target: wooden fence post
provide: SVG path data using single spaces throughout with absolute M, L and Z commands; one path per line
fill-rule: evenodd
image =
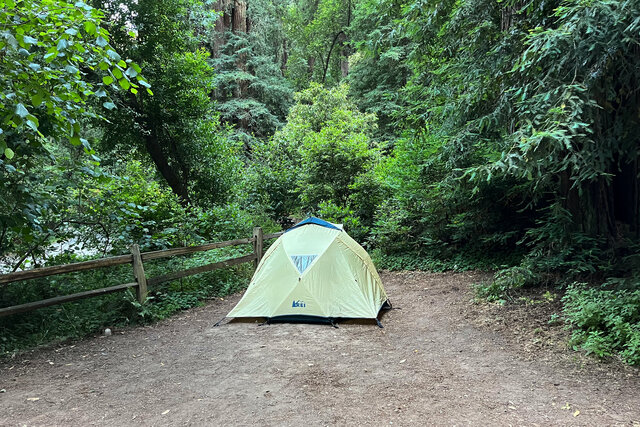
M 138 244 L 133 244 L 131 247 L 131 252 L 133 256 L 133 266 L 134 276 L 138 285 L 136 288 L 136 292 L 138 300 L 140 304 L 144 304 L 146 302 L 147 294 L 147 282 L 145 274 L 139 246 Z
M 263 231 L 261 227 L 255 227 L 253 233 L 253 242 L 254 252 L 256 256 L 254 263 L 255 267 L 257 267 L 263 255 Z

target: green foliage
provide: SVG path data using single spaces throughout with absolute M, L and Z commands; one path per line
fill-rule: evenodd
M 527 285 L 532 285 L 539 281 L 539 277 L 534 273 L 530 267 L 522 266 L 516 266 L 500 270 L 496 273 L 491 281 L 475 285 L 475 290 L 478 297 L 490 302 L 498 302 L 503 303 L 508 300 L 512 300 L 514 296 L 514 292 Z
M 216 14 L 201 1 L 190 0 L 132 1 L 125 2 L 97 2 L 116 18 L 111 24 L 116 41 L 122 50 L 142 64 L 155 93 L 152 97 L 143 94 L 119 96 L 116 102 L 119 108 L 108 115 L 110 122 L 103 127 L 104 132 L 100 148 L 104 151 L 120 156 L 130 154 L 133 146 L 138 154 L 151 159 L 162 177 L 184 203 L 224 203 L 229 197 L 240 166 L 239 159 L 232 154 L 239 148 L 237 143 L 229 140 L 229 130 L 222 125 L 210 97 L 215 88 L 215 74 L 210 62 L 209 52 L 201 47 L 211 36 Z M 133 27 L 139 36 L 131 40 L 121 29 Z M 194 17 L 199 17 L 197 23 L 190 21 Z
M 2 2 L 0 9 L 0 22 L 3 28 L 0 38 L 0 53 L 4 59 L 0 63 L 0 108 L 2 112 L 2 124 L 0 128 L 0 156 L 7 160 L 42 149 L 45 137 L 52 136 L 67 137 L 73 146 L 85 145 L 85 149 L 90 150 L 87 140 L 81 138 L 80 119 L 84 117 L 96 117 L 90 102 L 103 99 L 105 108 L 112 108 L 107 96 L 107 90 L 117 90 L 119 85 L 125 90 L 133 90 L 146 83 L 140 72 L 141 68 L 130 60 L 123 60 L 109 43 L 110 34 L 102 25 L 103 13 L 82 2 L 74 4 L 65 2 L 48 0 L 41 1 L 19 0 Z M 133 75 L 125 70 L 133 70 Z
M 527 223 L 527 212 L 516 212 L 512 194 L 518 187 L 509 181 L 486 185 L 473 197 L 469 186 L 450 170 L 452 163 L 459 161 L 447 146 L 450 140 L 446 136 L 430 132 L 398 139 L 391 156 L 386 159 L 379 172 L 388 198 L 378 206 L 373 233 L 382 250 L 388 255 L 414 252 L 420 258 L 445 260 L 459 257 L 461 252 L 467 254 L 476 264 L 483 258 L 485 265 L 501 265 L 516 261 L 523 251 L 516 249 L 516 243 L 522 235 L 520 228 Z
M 399 135 L 397 118 L 402 117 L 406 103 L 402 91 L 412 73 L 407 58 L 414 45 L 403 31 L 398 31 L 399 24 L 397 20 L 402 19 L 402 2 L 371 0 L 362 0 L 353 3 L 355 7 L 353 21 L 349 29 L 352 45 L 356 51 L 349 59 L 350 71 L 347 79 L 352 97 L 362 111 L 377 114 L 382 140 L 393 140 Z
M 369 251 L 373 261 L 377 268 L 395 271 L 408 270 L 412 271 L 416 270 L 423 271 L 443 272 L 447 271 L 494 270 L 497 266 L 494 262 L 499 259 L 500 261 L 509 260 L 508 257 L 500 258 L 496 256 L 487 257 L 486 254 L 464 251 L 451 255 L 440 256 L 440 254 L 433 252 L 428 252 L 422 255 L 412 251 L 387 253 L 384 247 L 378 247 Z
M 299 210 L 298 191 L 296 187 L 297 175 L 296 163 L 297 153 L 293 147 L 283 143 L 276 138 L 271 138 L 265 141 L 258 141 L 253 147 L 252 160 L 249 166 L 246 183 L 243 187 L 246 192 L 246 203 L 254 208 L 252 210 L 265 212 L 269 217 L 278 222 L 284 224 L 289 223 L 288 217 Z
M 252 186 L 258 195 L 267 194 L 261 201 L 269 205 L 274 219 L 281 221 L 290 215 L 312 212 L 326 214 L 336 221 L 356 224 L 363 236 L 371 222 L 378 202 L 381 198 L 380 186 L 374 170 L 380 159 L 379 151 L 370 136 L 375 126 L 375 115 L 360 113 L 347 97 L 348 87 L 342 86 L 326 89 L 316 84 L 311 84 L 310 88 L 295 94 L 296 104 L 292 107 L 287 118 L 287 124 L 275 134 L 272 141 L 257 145 L 254 155 Z
M 375 115 L 360 113 L 347 98 L 347 86 L 341 86 L 327 90 L 318 85 L 312 84 L 310 88 L 297 94 L 295 98 L 296 102 L 289 115 L 287 125 L 275 136 L 284 143 L 297 149 L 299 178 L 297 182 L 303 209 L 315 209 L 320 202 L 330 200 L 344 206 L 354 193 L 356 182 L 360 176 L 373 168 L 378 160 L 378 153 L 368 137 L 375 126 Z
M 592 288 L 582 284 L 574 284 L 568 287 L 566 294 L 563 298 L 564 304 L 564 314 L 568 324 L 573 330 L 571 343 L 575 349 L 583 349 L 589 354 L 593 354 L 599 357 L 604 357 L 617 354 L 626 362 L 633 365 L 640 365 L 640 293 L 637 278 L 630 283 L 631 289 L 620 289 Z
M 282 19 L 286 6 L 277 2 L 262 0 L 253 0 L 247 11 L 247 18 L 251 24 L 248 32 L 230 31 L 216 35 L 213 49 L 215 53 L 211 59 L 211 64 L 216 71 L 214 96 L 223 121 L 235 127 L 236 137 L 245 142 L 257 143 L 253 138 L 263 138 L 271 136 L 283 123 L 292 101 L 293 91 L 291 84 L 283 75 L 283 61 L 285 61 L 285 40 Z
M 347 59 L 348 50 L 346 46 L 348 29 L 351 23 L 353 5 L 351 0 L 303 0 L 292 2 L 285 17 L 285 29 L 290 46 L 290 52 L 287 64 L 287 76 L 294 84 L 297 90 L 306 89 L 311 82 L 316 82 L 332 86 L 340 82 L 344 75 L 342 68 Z
M 135 242 L 148 249 L 157 249 L 181 245 L 183 242 L 202 239 L 198 235 L 185 208 L 180 204 L 177 196 L 168 188 L 156 180 L 152 170 L 148 166 L 136 161 L 118 162 L 110 167 L 100 168 L 101 173 L 96 179 L 78 181 L 82 183 L 73 196 L 78 202 L 76 215 L 81 215 L 89 221 L 97 222 L 104 225 L 104 229 L 93 235 L 91 240 L 87 241 L 93 247 L 99 247 L 104 244 L 104 239 L 108 239 L 108 244 L 112 252 L 126 251 L 131 244 Z M 56 235 L 58 239 L 64 240 L 64 236 Z
M 113 107 L 109 94 L 135 91 L 140 85 L 148 86 L 139 66 L 130 60 L 122 59 L 110 42 L 110 34 L 103 26 L 103 13 L 81 2 L 39 1 L 22 0 L 2 2 L 0 9 L 0 20 L 3 29 L 0 35 L 0 87 L 0 110 L 2 117 L 0 124 L 0 243 L 0 254 L 14 246 L 15 241 L 33 243 L 39 233 L 46 235 L 50 232 L 46 214 L 62 208 L 66 199 L 63 192 L 70 182 L 55 165 L 57 155 L 78 157 L 84 150 L 87 155 L 83 162 L 96 163 L 99 159 L 89 143 L 87 131 L 82 129 L 85 119 L 101 117 L 99 103 L 108 109 Z
M 58 245 L 62 245 L 64 252 L 83 251 L 88 250 L 92 253 L 119 253 L 127 249 L 134 242 L 146 247 L 163 247 L 176 245 L 194 238 L 196 229 L 176 195 L 156 181 L 154 173 L 147 166 L 135 161 L 117 162 L 111 166 L 92 166 L 86 158 L 73 159 L 64 154 L 64 148 L 55 148 L 57 164 L 43 166 L 34 177 L 33 181 L 22 181 L 28 191 L 37 196 L 42 205 L 34 218 L 38 228 L 8 227 L 3 230 L 6 238 L 0 255 L 22 254 L 31 255 L 31 259 L 43 264 L 50 253 L 58 253 Z

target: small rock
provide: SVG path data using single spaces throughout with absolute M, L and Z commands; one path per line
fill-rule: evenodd
M 112 334 L 112 332 L 110 328 L 106 328 L 103 333 L 104 336 L 111 336 Z

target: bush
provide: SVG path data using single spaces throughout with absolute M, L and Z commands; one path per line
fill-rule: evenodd
M 617 354 L 626 362 L 632 365 L 640 365 L 640 290 L 636 281 L 634 289 L 605 289 L 613 282 L 609 281 L 601 288 L 593 288 L 581 283 L 575 283 L 569 286 L 563 299 L 564 303 L 564 313 L 567 323 L 573 330 L 570 342 L 574 349 L 581 349 L 591 354 L 601 357 Z
M 276 133 L 270 141 L 254 145 L 254 159 L 250 169 L 250 187 L 256 191 L 249 198 L 251 202 L 264 206 L 269 214 L 277 221 L 285 222 L 287 216 L 326 210 L 329 204 L 342 211 L 355 213 L 347 215 L 370 223 L 380 198 L 378 181 L 374 180 L 373 172 L 380 159 L 380 152 L 370 136 L 376 127 L 376 115 L 361 113 L 347 97 L 348 87 L 343 85 L 328 90 L 318 84 L 312 84 L 310 88 L 295 94 L 296 104 L 291 108 L 286 125 Z
M 538 277 L 529 267 L 523 266 L 517 266 L 499 270 L 490 282 L 482 283 L 475 285 L 475 289 L 477 297 L 484 299 L 490 302 L 499 302 L 504 303 L 506 299 L 513 299 L 513 291 L 527 285 L 535 283 Z

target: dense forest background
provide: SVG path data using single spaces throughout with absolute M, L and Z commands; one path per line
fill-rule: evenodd
M 439 0 L 154 0 L 94 1 L 0 0 L 0 255 L 3 272 L 124 253 L 133 242 L 147 250 L 248 236 L 255 225 L 273 232 L 311 214 L 342 224 L 371 254 L 379 268 L 444 270 L 485 269 L 495 271 L 494 280 L 476 285 L 478 299 L 512 304 L 522 287 L 546 287 L 564 299 L 563 319 L 573 330 L 572 345 L 601 357 L 616 356 L 632 364 L 640 364 L 640 206 L 638 156 L 640 128 L 640 1 L 599 0 Z M 208 274 L 152 290 L 148 305 L 137 304 L 133 295 L 109 296 L 0 320 L 0 351 L 5 352 L 63 337 L 83 335 L 102 326 L 161 318 L 213 296 L 222 296 L 246 284 L 249 268 Z M 129 272 L 116 270 L 52 280 L 38 280 L 0 287 L 0 307 L 118 280 Z M 161 272 L 173 265 L 159 263 L 151 268 Z M 199 257 L 171 262 L 199 264 Z

